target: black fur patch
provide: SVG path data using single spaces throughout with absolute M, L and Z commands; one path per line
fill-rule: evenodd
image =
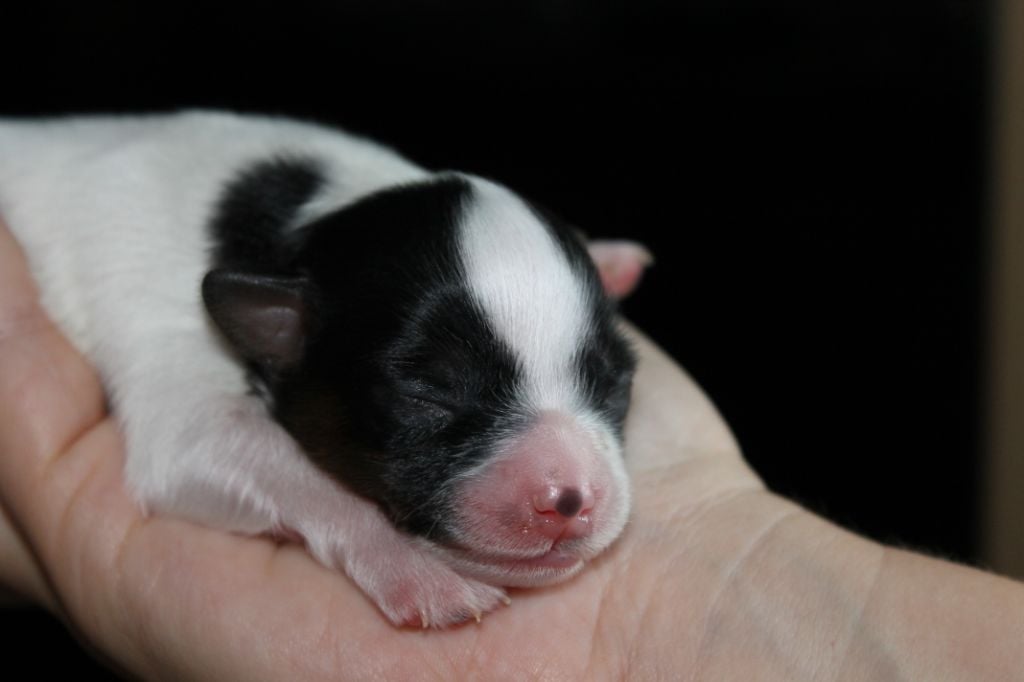
M 286 232 L 295 219 L 298 211 L 323 185 L 324 179 L 316 162 L 310 159 L 290 158 L 282 156 L 261 161 L 245 168 L 225 189 L 215 211 L 210 230 L 215 242 L 213 257 L 216 267 L 233 268 L 249 272 L 274 273 L 282 271 L 294 254 L 294 244 Z

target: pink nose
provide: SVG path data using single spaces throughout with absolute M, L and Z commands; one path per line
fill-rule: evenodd
M 579 537 L 589 532 L 589 515 L 594 505 L 594 496 L 589 487 L 582 487 L 549 485 L 532 497 L 536 523 L 535 528 L 544 535 L 553 538 L 563 538 Z

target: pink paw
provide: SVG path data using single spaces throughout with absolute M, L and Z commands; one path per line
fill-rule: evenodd
M 509 602 L 503 589 L 461 575 L 430 549 L 428 543 L 401 535 L 389 526 L 376 535 L 377 543 L 350 546 L 342 554 L 345 570 L 390 621 L 399 626 L 406 626 L 442 628 L 474 619 L 479 621 L 483 615 Z
M 305 541 L 308 550 L 324 565 L 342 569 L 395 625 L 442 628 L 472 619 L 478 619 L 509 600 L 502 589 L 461 575 L 448 562 L 434 543 L 404 534 L 395 528 L 376 505 L 332 484 L 320 492 L 319 504 L 311 504 L 309 495 L 297 510 L 281 515 L 296 521 L 280 524 L 296 531 Z M 325 515 L 333 521 L 326 523 L 319 521 Z M 294 504 L 294 497 L 289 497 L 289 504 Z
M 474 619 L 479 623 L 483 615 L 510 601 L 502 589 L 460 576 L 446 567 L 444 571 L 401 576 L 385 585 L 379 594 L 373 595 L 379 607 L 390 620 L 397 625 L 404 626 L 442 628 Z

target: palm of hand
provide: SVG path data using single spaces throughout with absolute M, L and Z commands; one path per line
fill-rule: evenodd
M 5 529 L 0 581 L 15 585 L 67 616 L 90 641 L 125 668 L 142 677 L 219 679 L 422 678 L 456 679 L 591 678 L 683 669 L 700 649 L 715 591 L 721 589 L 723 570 L 747 538 L 744 527 L 721 527 L 721 515 L 708 513 L 727 500 L 763 489 L 744 464 L 726 426 L 692 381 L 646 339 L 634 334 L 641 361 L 626 436 L 636 509 L 624 536 L 575 580 L 547 589 L 512 592 L 513 604 L 486 617 L 483 623 L 437 633 L 394 629 L 347 579 L 318 565 L 298 547 L 229 535 L 174 520 L 143 517 L 123 489 L 121 443 L 114 423 L 105 415 L 101 389 L 87 365 L 40 313 L 21 256 L 6 230 L 0 232 L 0 497 L 21 537 Z

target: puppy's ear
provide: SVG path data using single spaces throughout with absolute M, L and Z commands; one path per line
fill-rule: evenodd
M 270 276 L 247 273 L 219 268 L 208 273 L 202 282 L 202 294 L 205 305 L 212 319 L 234 349 L 244 359 L 253 363 L 265 373 L 276 374 L 295 366 L 302 358 L 308 337 L 314 328 L 313 288 L 310 282 L 302 277 Z

